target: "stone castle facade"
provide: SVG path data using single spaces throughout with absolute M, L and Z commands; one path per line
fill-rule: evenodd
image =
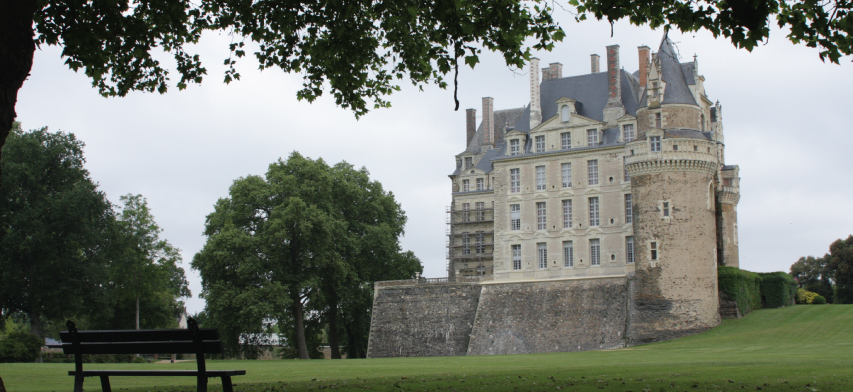
M 707 97 L 697 61 L 681 63 L 671 42 L 665 36 L 655 54 L 646 46 L 639 47 L 639 71 L 630 74 L 620 67 L 619 45 L 607 46 L 606 72 L 599 72 L 599 55 L 591 55 L 591 73 L 564 78 L 559 62 L 542 69 L 540 83 L 538 58 L 530 62 L 530 103 L 525 107 L 495 111 L 493 98 L 483 98 L 482 119 L 478 127 L 476 109 L 466 110 L 466 150 L 456 156 L 456 170 L 451 174 L 453 203 L 448 209 L 448 282 L 426 286 L 423 280 L 377 284 L 369 356 L 457 355 L 589 350 L 666 339 L 705 330 L 719 324 L 716 266 L 738 266 L 737 205 L 739 198 L 738 167 L 724 163 L 722 108 Z M 531 319 L 543 322 L 548 326 L 530 326 Z

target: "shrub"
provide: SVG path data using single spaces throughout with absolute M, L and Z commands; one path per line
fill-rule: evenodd
M 760 279 L 760 289 L 763 306 L 769 308 L 776 308 L 793 305 L 797 294 L 797 285 L 793 278 L 788 274 L 784 272 L 771 272 L 769 273 L 759 273 Z
M 29 333 L 22 331 L 15 331 L 10 333 L 0 340 L 0 362 L 32 362 L 37 358 L 42 344 L 41 339 Z
M 760 298 L 760 290 L 759 286 L 760 278 L 758 274 L 740 269 L 735 267 L 719 266 L 718 273 L 719 290 L 727 295 L 731 299 L 735 301 L 742 315 L 745 315 L 754 310 L 759 309 L 761 305 Z
M 826 304 L 827 302 L 824 296 L 816 295 L 813 300 L 812 303 L 813 304 Z

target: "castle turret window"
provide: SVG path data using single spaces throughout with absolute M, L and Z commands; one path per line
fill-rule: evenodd
M 589 129 L 588 131 L 587 129 L 588 142 L 588 146 L 595 146 L 599 144 L 598 131 L 597 129 Z
M 589 239 L 590 253 L 590 265 L 595 266 L 600 265 L 600 239 Z
M 511 204 L 510 207 L 510 230 L 516 231 L 520 230 L 521 225 L 520 224 L 520 204 Z
M 662 117 L 661 113 L 657 112 L 659 113 L 655 113 L 655 122 L 656 128 L 662 128 Z
M 624 125 L 623 126 L 623 139 L 625 143 L 630 142 L 634 140 L 635 139 L 634 126 L 633 124 L 626 124 Z
M 511 246 L 512 258 L 512 266 L 513 270 L 521 270 L 521 245 L 517 244 Z
M 659 136 L 651 136 L 649 137 L 650 147 L 650 151 L 653 152 L 660 152 L 661 150 L 661 137 Z
M 519 141 L 518 139 L 513 139 L 511 140 L 510 141 L 510 155 L 514 156 L 520 154 Z
M 516 193 L 520 192 L 520 169 L 516 168 L 517 169 L 510 169 L 510 193 Z
M 536 190 L 546 190 L 546 173 L 545 166 L 535 166 L 536 178 Z
M 599 185 L 598 176 L 598 160 L 588 160 L 588 185 Z
M 649 243 L 650 255 L 650 260 L 653 261 L 657 261 L 658 259 L 658 251 L 657 242 L 653 241 Z
M 562 163 L 561 166 L 562 188 L 567 188 L 572 187 L 572 174 L 571 163 Z
M 537 243 L 538 265 L 539 269 L 543 269 L 547 268 L 547 247 L 546 243 Z
M 627 193 L 624 197 L 625 213 L 625 223 L 627 224 L 631 224 L 632 222 L 632 195 Z
M 562 200 L 563 225 L 563 228 L 571 228 L 573 223 L 572 222 L 572 200 Z
M 623 177 L 625 182 L 630 181 L 630 175 L 628 171 L 627 166 L 626 157 L 623 156 L 623 170 L 624 172 Z M 631 150 L 632 152 L 634 151 L 632 150 Z
M 670 207 L 669 202 L 663 202 L 662 205 L 662 213 L 664 217 L 669 217 L 670 215 Z
M 635 262 L 634 261 L 634 237 L 632 236 L 627 236 L 626 239 L 626 263 L 630 264 Z
M 573 241 L 563 241 L 563 247 L 564 267 L 573 267 Z
M 591 197 L 588 199 L 589 203 L 589 227 L 599 226 L 600 222 L 599 221 L 599 197 Z
M 535 137 L 535 148 L 537 153 L 545 152 L 545 136 L 543 135 L 539 135 Z
M 547 229 L 547 225 L 546 216 L 547 213 L 546 208 L 546 202 L 536 202 L 537 220 L 537 230 L 543 230 Z
M 564 132 L 560 134 L 561 138 L 561 149 L 570 149 L 571 147 L 571 133 L 569 132 Z

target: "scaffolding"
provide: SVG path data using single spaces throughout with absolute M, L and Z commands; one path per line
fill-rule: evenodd
M 448 277 L 453 278 L 457 276 L 483 276 L 492 275 L 493 271 L 494 236 L 494 208 L 456 209 L 451 206 L 446 208 L 446 253 Z

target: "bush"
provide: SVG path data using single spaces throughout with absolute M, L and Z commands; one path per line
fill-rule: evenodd
M 741 314 L 745 315 L 752 311 L 761 308 L 760 289 L 760 277 L 755 273 L 747 271 L 734 267 L 720 266 L 718 269 L 718 274 L 719 290 L 725 293 L 728 297 L 736 302 Z
M 0 340 L 0 362 L 33 362 L 38 356 L 42 343 L 41 339 L 29 333 L 22 331 L 15 331 L 10 333 Z
M 827 302 L 824 296 L 816 295 L 813 300 L 812 303 L 813 304 L 826 304 Z
M 767 308 L 778 308 L 793 305 L 797 294 L 797 286 L 795 281 L 788 273 L 782 272 L 772 272 L 768 273 L 758 273 L 761 279 L 760 284 L 761 297 L 763 306 Z

